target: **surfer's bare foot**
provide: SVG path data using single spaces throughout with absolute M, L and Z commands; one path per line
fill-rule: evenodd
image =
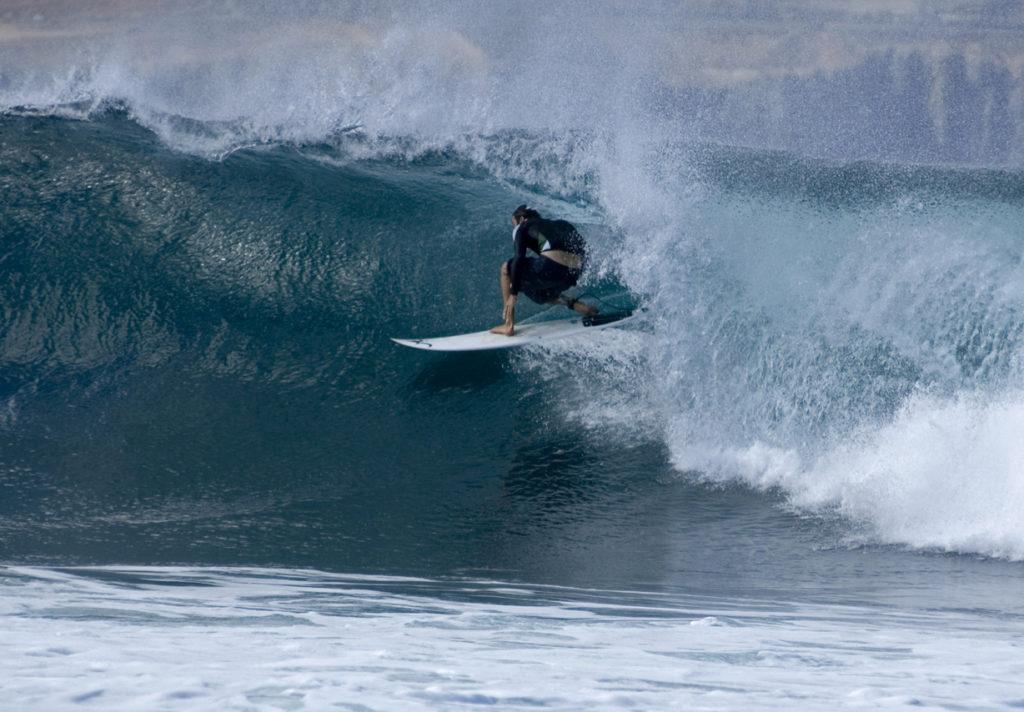
M 588 317 L 598 316 L 599 312 L 599 309 L 592 305 L 576 300 L 572 300 L 569 306 L 576 312 Z
M 491 333 L 499 334 L 507 336 L 511 336 L 514 335 L 514 325 L 503 324 L 490 329 Z

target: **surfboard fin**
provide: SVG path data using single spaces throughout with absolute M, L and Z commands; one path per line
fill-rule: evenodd
M 618 312 L 603 313 L 592 316 L 587 316 L 583 317 L 582 322 L 584 326 L 595 326 L 609 323 L 623 319 L 632 315 L 632 310 L 626 310 L 628 311 Z

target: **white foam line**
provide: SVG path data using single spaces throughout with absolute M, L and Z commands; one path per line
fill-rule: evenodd
M 993 708 L 1021 699 L 1019 646 L 1024 637 L 1021 621 L 995 619 L 967 612 L 905 612 L 857 607 L 774 605 L 744 607 L 729 601 L 674 615 L 610 604 L 591 611 L 581 603 L 532 605 L 470 602 L 368 590 L 324 589 L 325 577 L 316 573 L 309 589 L 303 588 L 300 572 L 169 570 L 131 569 L 131 576 L 178 577 L 177 585 L 109 583 L 46 570 L 16 569 L 0 590 L 5 652 L 0 667 L 0 686 L 6 704 L 17 710 L 137 709 L 248 710 L 346 708 L 388 710 L 475 709 L 482 705 L 508 709 L 820 709 L 911 706 Z

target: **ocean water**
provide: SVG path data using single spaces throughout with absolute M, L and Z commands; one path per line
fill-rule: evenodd
M 1024 13 L 1011 3 L 732 2 L 431 4 L 202 2 L 85 3 L 9 1 L 0 8 L 0 697 L 7 710 L 649 710 L 1018 709 L 1024 706 L 1024 241 L 1024 88 L 1019 69 Z M 446 356 L 400 348 L 389 339 L 483 329 L 502 320 L 497 267 L 511 255 L 509 212 L 521 202 L 574 222 L 588 239 L 592 264 L 577 293 L 609 308 L 629 301 L 646 309 L 631 326 L 515 352 Z M 520 317 L 542 320 L 565 312 L 524 303 Z

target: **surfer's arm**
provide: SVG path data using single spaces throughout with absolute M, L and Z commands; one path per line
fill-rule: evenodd
M 513 325 L 515 320 L 515 308 L 517 301 L 517 294 L 510 294 L 506 299 L 503 306 L 503 318 L 508 325 Z
M 511 261 L 509 268 L 510 284 L 510 294 L 516 296 L 520 290 L 524 272 L 526 268 L 526 255 L 528 247 L 536 250 L 532 243 L 536 243 L 536 238 L 531 238 L 528 227 L 524 224 L 515 234 L 514 247 L 514 256 Z
M 497 333 L 511 336 L 514 332 L 514 326 L 515 308 L 517 296 L 510 293 L 511 282 L 510 271 L 512 259 L 502 264 L 500 272 L 500 282 L 503 299 L 503 323 L 500 325 L 491 329 L 491 333 Z

